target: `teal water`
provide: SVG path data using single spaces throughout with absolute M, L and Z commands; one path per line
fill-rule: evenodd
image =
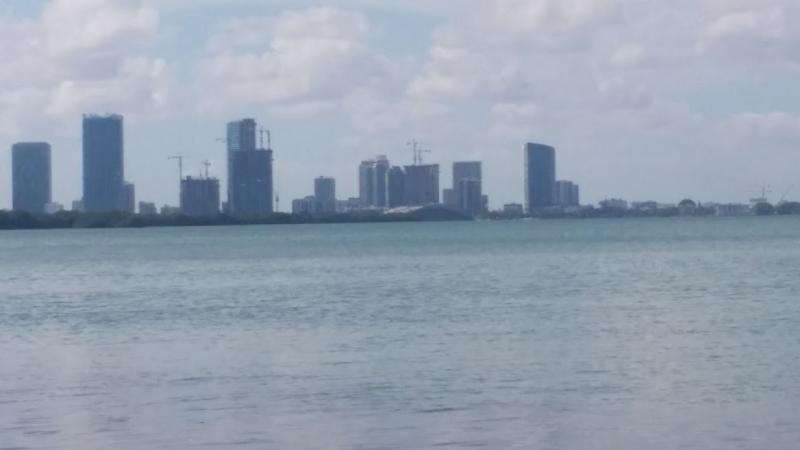
M 20 232 L 0 232 L 0 449 L 415 449 L 438 448 L 600 449 L 797 449 L 800 437 L 800 219 L 702 219 L 400 224 Z

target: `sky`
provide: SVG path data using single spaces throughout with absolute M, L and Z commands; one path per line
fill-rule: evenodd
M 199 174 L 207 158 L 213 174 L 225 181 L 225 148 L 221 141 L 228 121 L 251 116 L 272 131 L 277 189 L 285 212 L 293 199 L 312 194 L 315 176 L 336 177 L 338 198 L 356 197 L 358 162 L 385 153 L 393 164 L 411 164 L 412 154 L 406 143 L 414 138 L 430 149 L 425 162 L 442 164 L 442 187 L 450 183 L 452 161 L 479 160 L 484 163 L 484 186 L 492 207 L 523 200 L 523 143 L 540 142 L 557 147 L 558 178 L 579 182 L 585 204 L 612 197 L 673 203 L 683 200 L 745 202 L 769 185 L 772 201 L 800 197 L 800 33 L 800 4 L 795 0 L 343 0 L 1 0 L 0 9 L 0 105 L 0 209 L 11 207 L 10 147 L 17 141 L 48 141 L 53 147 L 53 197 L 65 205 L 81 197 L 81 118 L 83 113 L 117 113 L 125 115 L 125 178 L 137 185 L 137 200 L 174 205 L 178 203 L 178 168 L 169 156 L 183 153 L 188 174 Z

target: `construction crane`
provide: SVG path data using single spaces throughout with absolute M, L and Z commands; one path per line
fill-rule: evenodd
M 791 185 L 785 192 L 780 199 L 779 205 L 780 204 L 785 203 L 788 196 L 793 190 L 794 189 L 794 185 Z
M 203 161 L 203 163 L 205 170 L 205 179 L 209 180 L 209 169 L 212 164 L 211 163 L 208 159 L 207 159 Z
M 280 195 L 278 191 L 276 191 L 275 194 L 275 212 L 280 212 Z
M 168 160 L 177 160 L 178 162 L 179 178 L 179 182 L 183 180 L 183 165 L 184 159 L 185 157 L 183 155 L 179 154 L 180 155 L 175 155 L 168 157 Z
M 431 150 L 427 149 L 423 149 L 418 141 L 413 140 L 408 142 L 407 141 L 407 146 L 412 147 L 414 165 L 423 165 L 423 153 L 431 153 Z

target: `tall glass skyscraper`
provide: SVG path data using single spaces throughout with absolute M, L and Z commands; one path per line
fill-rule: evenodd
M 361 208 L 369 208 L 375 206 L 375 184 L 376 160 L 365 160 L 367 161 L 362 161 L 359 167 L 359 197 Z
M 85 211 L 90 212 L 124 211 L 126 208 L 125 201 L 123 116 L 111 115 L 106 116 L 86 115 L 83 119 L 83 199 Z
M 46 143 L 17 143 L 12 146 L 12 203 L 14 211 L 23 211 L 35 214 L 43 214 L 45 210 L 45 205 L 51 202 L 52 189 L 51 180 L 51 146 Z
M 258 148 L 256 137 L 258 127 L 255 119 L 245 119 L 232 122 L 227 125 L 228 187 L 228 212 L 234 214 L 262 214 L 274 212 L 273 185 L 273 149 Z
M 374 206 L 380 208 L 386 208 L 388 205 L 388 192 L 387 188 L 388 178 L 388 173 L 390 169 L 390 163 L 386 156 L 377 156 L 374 168 L 374 177 L 373 186 L 374 192 L 373 197 Z
M 549 208 L 555 206 L 556 202 L 555 188 L 556 178 L 556 164 L 555 149 L 550 146 L 532 143 L 527 143 L 524 148 L 525 162 L 525 193 L 526 209 L 528 213 L 543 208 Z

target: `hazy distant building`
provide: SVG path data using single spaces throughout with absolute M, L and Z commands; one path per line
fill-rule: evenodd
M 336 196 L 335 179 L 326 177 L 319 177 L 315 179 L 314 186 L 316 205 L 316 211 L 322 213 L 336 213 Z
M 163 216 L 173 216 L 180 215 L 181 211 L 179 207 L 176 207 L 168 205 L 163 205 L 160 210 L 160 214 Z
M 187 177 L 181 181 L 180 198 L 180 208 L 182 213 L 189 216 L 214 216 L 219 214 L 220 202 L 220 184 L 218 179 L 212 178 L 197 178 Z
M 147 202 L 139 202 L 138 207 L 139 205 L 139 214 L 147 216 L 153 216 L 158 214 L 158 210 L 155 203 Z
M 405 204 L 405 173 L 402 167 L 394 166 L 389 171 L 387 177 L 387 205 L 390 209 L 406 205 Z
M 405 167 L 405 205 L 410 206 L 424 206 L 439 203 L 439 164 L 435 165 L 414 165 Z
M 356 197 L 352 197 L 345 200 L 336 200 L 336 213 L 344 213 L 361 210 L 361 205 L 360 198 Z
M 75 212 L 85 212 L 84 204 L 82 200 L 75 200 L 72 202 L 72 206 L 71 210 Z
M 442 203 L 449 208 L 456 210 L 460 208 L 458 200 L 456 196 L 456 192 L 452 189 L 443 189 L 442 194 Z
M 629 208 L 629 204 L 626 200 L 620 199 L 615 199 L 606 199 L 599 202 L 599 206 L 603 209 L 617 209 L 626 210 Z
M 58 213 L 63 211 L 64 209 L 63 205 L 59 203 L 55 202 L 50 202 L 44 205 L 44 213 L 48 215 L 50 215 Z
M 526 210 L 530 212 L 537 209 L 553 207 L 556 202 L 555 190 L 556 174 L 556 163 L 555 150 L 553 147 L 539 144 L 529 143 L 524 147 L 525 165 L 525 192 Z
M 555 186 L 556 204 L 562 207 L 576 207 L 580 205 L 579 186 L 571 181 L 563 180 L 557 181 Z
M 127 212 L 131 214 L 135 214 L 136 210 L 136 201 L 135 184 L 127 182 L 124 185 L 124 206 L 123 211 Z
M 125 211 L 126 207 L 125 202 L 123 117 L 119 115 L 98 116 L 94 115 L 86 115 L 83 119 L 83 195 L 84 208 L 88 212 Z
M 375 163 L 373 175 L 373 202 L 375 207 L 380 208 L 386 208 L 388 205 L 388 173 L 390 169 L 390 164 L 386 156 L 378 156 Z
M 469 161 L 465 162 L 457 162 L 453 163 L 453 187 L 452 187 L 456 209 L 466 212 L 473 215 L 477 215 L 483 213 L 482 172 L 482 166 L 481 162 L 475 161 Z
M 503 214 L 510 216 L 524 216 L 524 205 L 515 203 L 511 203 L 503 205 Z
M 484 198 L 482 191 L 481 181 L 476 179 L 468 178 L 460 179 L 457 193 L 458 209 L 473 216 L 481 215 L 484 211 Z
M 34 214 L 40 214 L 45 213 L 45 205 L 51 202 L 52 191 L 51 172 L 51 146 L 46 143 L 17 143 L 12 146 L 12 205 L 14 210 L 28 212 Z
M 308 196 L 302 199 L 297 199 L 293 200 L 292 205 L 292 214 L 312 214 L 316 212 L 316 208 L 317 204 L 315 196 Z
M 362 208 L 369 208 L 375 206 L 375 183 L 376 161 L 372 160 L 365 160 L 367 161 L 362 161 L 359 167 L 359 196 Z
M 273 186 L 273 149 L 258 148 L 256 140 L 257 125 L 254 119 L 244 119 L 239 121 L 230 122 L 227 127 L 228 173 L 228 197 L 227 208 L 229 213 L 253 215 L 273 213 L 274 209 Z

